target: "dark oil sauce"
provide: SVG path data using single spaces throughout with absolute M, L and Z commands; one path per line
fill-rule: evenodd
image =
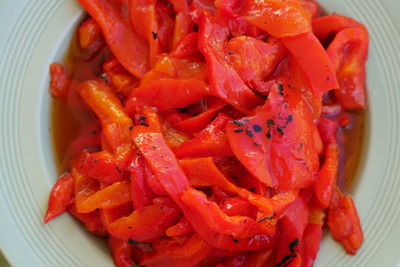
M 71 162 L 77 155 L 69 153 L 68 148 L 73 140 L 78 137 L 83 128 L 97 120 L 93 114 L 87 109 L 80 99 L 74 87 L 71 85 L 69 97 L 65 100 L 52 99 L 51 118 L 51 134 L 57 168 L 59 173 L 67 171 L 70 167 Z M 351 120 L 350 125 L 345 128 L 339 127 L 339 132 L 338 136 L 343 136 L 338 141 L 340 149 L 340 154 L 338 174 L 338 185 L 343 189 L 348 192 L 352 190 L 362 151 L 364 133 L 365 111 L 354 111 L 349 113 Z M 104 62 L 112 56 L 108 48 L 104 48 L 94 57 L 88 58 L 80 48 L 76 37 L 72 40 L 70 48 L 67 52 L 63 63 L 71 79 L 76 82 L 81 82 L 90 79 L 102 77 L 102 66 Z

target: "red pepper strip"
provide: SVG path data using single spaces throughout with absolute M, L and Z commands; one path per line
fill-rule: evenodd
M 161 111 L 159 112 L 160 116 L 164 118 L 166 121 L 172 125 L 192 117 L 193 116 L 189 113 L 184 112 L 180 111 L 177 109 L 171 109 L 169 110 Z M 176 128 L 175 125 L 174 128 Z
M 168 51 L 168 52 L 172 50 L 171 36 L 173 36 L 174 32 L 174 20 L 172 16 L 171 15 L 171 10 L 168 4 L 164 4 L 157 0 L 156 7 L 158 22 L 158 26 L 159 28 L 157 34 L 157 40 L 158 38 L 164 51 Z
M 130 188 L 129 181 L 120 181 L 122 182 L 117 182 L 94 193 L 87 198 L 76 203 L 77 208 L 78 212 L 83 213 L 88 213 L 93 211 L 99 208 L 104 209 L 108 209 L 112 208 L 117 207 L 131 201 Z
M 249 28 L 248 24 L 243 17 L 239 16 L 238 9 L 240 9 L 239 5 L 241 1 L 231 0 L 216 0 L 214 4 L 217 8 L 217 14 L 218 18 L 224 21 L 229 28 L 231 35 L 236 36 L 245 35 Z
M 193 234 L 185 243 L 181 244 L 174 244 L 174 242 L 169 242 L 172 244 L 167 244 L 160 248 L 155 250 L 155 251 L 144 255 L 139 264 L 151 267 L 162 267 L 166 266 L 183 267 L 195 266 L 207 256 L 211 248 L 199 235 Z
M 342 30 L 348 28 L 361 28 L 365 29 L 365 26 L 351 18 L 336 14 L 325 16 L 313 19 L 312 22 L 312 26 L 314 34 L 320 39 L 323 44 L 333 35 L 335 35 Z
M 301 0 L 302 4 L 304 7 L 310 14 L 312 18 L 319 17 L 321 13 L 321 10 L 318 3 L 316 1 L 312 0 Z
M 89 80 L 78 85 L 77 90 L 80 95 L 99 119 L 101 123 L 103 131 L 103 134 L 109 146 L 113 151 L 115 153 L 120 148 L 126 145 L 130 145 L 132 143 L 129 137 L 130 133 L 130 128 L 133 124 L 129 116 L 126 114 L 120 101 L 109 86 L 103 82 L 96 80 Z
M 258 210 L 257 207 L 249 203 L 249 202 L 238 197 L 232 197 L 224 200 L 220 205 L 223 212 L 229 216 L 233 216 L 237 215 L 242 216 L 246 216 L 255 220 L 257 218 L 257 214 Z
M 71 171 L 71 175 L 73 176 L 75 183 L 75 204 L 78 210 L 81 210 L 77 207 L 87 199 L 94 194 L 99 191 L 100 188 L 98 180 L 92 179 L 79 173 L 76 168 L 72 168 Z
M 338 170 L 339 153 L 339 149 L 337 144 L 329 144 L 326 149 L 324 162 L 321 168 L 317 179 L 314 185 L 314 189 L 315 199 L 317 204 L 319 208 L 324 209 L 328 208 L 331 202 Z
M 90 213 L 79 213 L 76 209 L 76 208 L 75 204 L 72 204 L 67 207 L 67 211 L 77 219 L 83 223 L 88 231 L 98 236 L 104 237 L 108 236 L 108 234 L 107 230 L 103 224 L 98 210 L 94 211 Z
M 131 73 L 138 78 L 142 78 L 144 74 L 148 71 L 148 57 L 149 51 L 142 39 L 138 37 L 131 27 L 129 20 L 125 19 L 119 10 L 117 4 L 112 1 L 106 0 L 79 0 L 79 2 L 90 15 L 99 23 L 107 43 L 113 53 L 121 64 Z
M 251 218 L 244 216 L 229 216 L 224 213 L 215 202 L 208 200 L 205 194 L 194 189 L 190 189 L 182 195 L 182 201 L 200 215 L 200 216 L 207 224 L 209 228 L 218 233 L 228 235 L 232 235 L 233 237 L 241 239 L 264 233 L 270 233 L 270 231 L 262 228 L 262 224 L 259 224 Z
M 156 7 L 157 0 L 130 0 L 129 2 L 130 20 L 133 27 L 137 34 L 141 37 L 147 41 L 149 47 L 150 61 L 151 64 L 155 62 L 156 56 L 162 52 L 162 48 L 159 40 L 157 35 L 158 31 L 158 21 Z
M 186 177 L 178 163 L 173 153 L 168 147 L 161 134 L 143 126 L 136 126 L 132 132 L 132 138 L 139 149 L 164 188 L 168 193 L 177 203 L 181 208 L 192 225 L 195 229 L 206 241 L 219 248 L 235 250 L 241 249 L 246 250 L 256 250 L 262 248 L 269 247 L 273 244 L 274 240 L 273 236 L 260 234 L 249 238 L 239 240 L 233 239 L 231 235 L 220 234 L 212 230 L 204 220 L 202 215 L 202 211 L 184 203 L 181 197 L 186 191 L 187 201 L 191 201 L 190 194 L 196 194 L 193 190 L 189 192 L 190 186 Z M 198 201 L 204 203 L 209 202 L 204 195 L 196 195 Z M 218 228 L 224 228 L 217 225 L 219 221 L 213 221 L 214 226 Z M 232 224 L 229 219 L 225 217 L 227 223 Z M 246 231 L 246 229 L 237 229 L 240 231 Z M 245 223 L 244 228 L 247 227 Z M 225 223 L 223 220 L 221 223 Z
M 168 194 L 163 187 L 156 176 L 157 175 L 154 175 L 146 161 L 145 168 L 147 183 L 151 189 L 156 195 L 161 196 L 167 196 Z
M 131 196 L 135 209 L 141 210 L 145 207 L 151 205 L 152 201 L 154 197 L 154 194 L 151 189 L 147 183 L 145 167 L 146 162 L 137 151 L 135 151 L 132 158 L 131 162 L 127 168 L 130 173 Z
M 232 149 L 236 156 L 249 171 L 262 182 L 271 187 L 279 187 L 280 189 L 289 190 L 308 187 L 314 180 L 319 167 L 319 161 L 315 138 L 319 136 L 311 116 L 310 111 L 299 94 L 295 91 L 279 83 L 277 86 L 273 88 L 264 107 L 260 108 L 254 117 L 245 118 L 241 120 L 234 121 L 227 126 L 226 133 Z
M 84 151 L 79 159 L 79 167 L 78 169 L 81 174 L 100 181 L 107 183 L 112 183 L 120 181 L 127 179 L 126 178 L 124 170 L 127 165 L 130 158 L 133 152 L 131 146 L 127 146 L 120 148 L 117 154 L 111 154 L 105 151 L 91 153 Z
M 61 64 L 57 63 L 54 63 L 50 65 L 50 87 L 49 89 L 52 96 L 56 98 L 62 99 L 67 97 L 69 93 L 70 84 L 71 84 L 69 80 L 66 72 L 64 68 Z
M 195 79 L 182 80 L 168 79 L 160 79 L 137 88 L 133 89 L 125 105 L 126 109 L 129 114 L 133 114 L 138 109 L 145 107 L 155 107 L 161 110 L 165 110 L 173 108 L 182 108 L 189 105 L 210 94 L 207 84 L 203 81 Z M 172 98 L 171 95 L 177 96 Z
M 230 192 L 237 194 L 244 199 L 245 199 L 265 213 L 281 213 L 287 205 L 294 201 L 297 196 L 297 192 L 296 191 L 279 194 L 272 198 L 268 198 L 251 192 L 243 188 L 238 187 L 227 179 L 218 169 L 215 165 L 212 158 L 208 157 L 209 158 L 184 159 L 179 161 L 179 162 L 186 174 L 191 184 L 195 187 L 218 186 Z
M 327 50 L 328 55 L 331 60 L 333 65 L 337 72 L 340 89 L 335 91 L 334 92 L 336 98 L 345 109 L 364 109 L 366 106 L 366 72 L 365 65 L 367 58 L 369 43 L 369 38 L 368 33 L 365 29 L 350 28 L 340 31 L 329 46 Z
M 333 193 L 332 201 L 330 206 L 328 210 L 328 224 L 331 234 L 334 239 L 342 244 L 346 251 L 346 253 L 354 255 L 362 244 L 363 240 L 363 234 L 360 222 L 355 205 L 351 197 L 346 195 L 340 191 L 340 189 L 336 187 Z
M 318 125 L 318 130 L 320 134 L 322 141 L 328 144 L 335 144 L 337 143 L 336 139 L 336 135 L 338 127 L 338 123 L 337 122 L 323 116 L 321 116 Z
M 113 87 L 114 91 L 121 94 L 126 98 L 130 93 L 131 89 L 137 87 L 138 83 L 138 80 L 128 72 L 127 73 L 126 69 L 114 58 L 103 64 L 103 69 L 106 75 L 107 79 Z
M 311 85 L 312 89 L 317 96 L 321 96 L 328 91 L 339 88 L 338 82 L 336 76 L 335 70 L 325 50 L 319 41 L 312 32 L 306 33 L 291 37 L 283 38 L 282 42 L 293 56 L 303 70 Z
M 303 234 L 303 240 L 301 250 L 302 266 L 306 267 L 310 267 L 314 266 L 314 262 L 320 247 L 320 243 L 322 236 L 322 230 L 324 215 L 323 211 L 314 209 L 310 211 L 309 218 L 309 222 Z
M 142 116 L 140 122 L 139 120 L 139 125 L 143 125 L 146 126 L 146 124 L 151 128 L 160 132 L 164 134 L 167 143 L 171 149 L 173 149 L 179 146 L 183 143 L 189 140 L 189 137 L 185 134 L 176 130 L 169 125 L 166 121 L 161 121 L 156 110 L 151 108 L 144 108 L 143 110 L 144 120 Z
M 133 249 L 131 245 L 125 240 L 119 239 L 115 237 L 111 236 L 110 236 L 108 240 L 108 245 L 111 251 L 114 263 L 115 263 L 116 267 L 131 267 L 135 265 L 132 259 Z
M 252 37 L 244 36 L 241 36 L 230 39 L 227 45 L 228 54 L 229 54 L 232 61 L 232 65 L 243 81 L 262 81 L 274 71 L 279 62 L 281 62 L 286 53 L 285 49 L 281 42 L 277 39 L 272 37 L 265 42 Z
M 170 54 L 171 57 L 179 58 L 183 58 L 187 57 L 192 56 L 199 52 L 197 42 L 198 44 L 198 34 L 197 32 L 194 32 L 190 33 L 181 39 L 183 40 L 179 42 L 178 42 L 174 49 Z
M 225 106 L 226 102 L 217 98 L 211 98 L 211 97 L 206 99 L 206 101 L 208 108 L 203 112 L 196 116 L 188 118 L 172 125 L 176 128 L 176 129 L 192 135 L 204 129 L 211 121 L 217 112 Z
M 193 139 L 181 144 L 181 145 L 174 150 L 176 157 L 181 158 L 188 157 L 217 156 L 232 156 L 232 152 L 229 146 L 228 140 L 226 135 L 223 130 L 228 122 L 231 118 L 227 116 L 222 113 L 220 113 L 216 119 L 211 123 L 203 130 L 198 133 Z
M 208 14 L 204 12 L 201 17 L 201 20 L 199 24 L 199 49 L 205 57 L 208 70 L 208 79 L 210 83 L 212 94 L 226 101 L 240 111 L 247 113 L 256 106 L 262 103 L 262 99 L 255 95 L 244 83 L 238 74 L 230 65 L 229 61 L 229 56 L 224 48 L 230 31 Z
M 181 218 L 178 223 L 173 226 L 172 226 L 166 230 L 166 235 L 170 237 L 182 236 L 185 235 L 190 234 L 194 232 L 194 230 L 192 226 L 186 217 L 181 217 Z
M 164 235 L 166 230 L 177 222 L 178 218 L 181 216 L 181 212 L 178 206 L 169 198 L 166 197 L 162 198 L 157 198 L 153 200 L 153 205 L 145 207 L 141 210 L 135 210 L 128 216 L 119 218 L 115 221 L 110 223 L 108 229 L 111 235 L 115 236 L 122 239 L 127 239 L 129 238 L 139 242 L 151 242 L 159 238 Z
M 312 113 L 314 120 L 318 120 L 321 114 L 322 105 L 322 101 L 321 94 L 313 89 L 311 84 L 300 64 L 296 61 L 292 55 L 289 55 L 286 66 L 282 67 L 282 71 L 280 79 L 282 79 L 281 83 L 286 83 L 290 84 L 293 89 L 294 87 L 298 93 L 299 91 L 301 96 L 309 107 Z M 274 80 L 272 77 L 272 81 Z
M 174 49 L 177 45 L 185 36 L 193 31 L 193 26 L 194 26 L 190 16 L 189 6 L 187 1 L 185 0 L 169 0 L 172 4 L 174 8 L 175 14 L 176 12 L 175 23 L 174 32 L 172 40 L 172 46 Z
M 277 247 L 276 257 L 276 261 L 275 266 L 279 267 L 288 266 L 296 266 L 300 267 L 302 262 L 300 251 L 301 244 L 303 243 L 302 237 L 305 229 L 308 223 L 308 219 L 309 213 L 307 203 L 300 197 L 293 202 L 289 206 L 286 210 L 284 215 L 279 222 L 281 237 Z
M 91 58 L 97 54 L 104 46 L 105 45 L 104 38 L 99 25 L 94 19 L 90 18 L 89 19 L 85 21 L 79 26 L 78 33 L 78 38 L 80 47 L 84 49 L 89 56 L 89 58 Z
M 278 38 L 294 36 L 311 31 L 310 15 L 306 9 L 303 6 L 299 0 L 270 0 L 266 1 L 250 0 L 246 0 L 242 8 L 241 15 L 251 24 L 256 26 L 264 30 L 271 35 Z
M 44 222 L 47 223 L 51 220 L 64 213 L 68 205 L 73 201 L 74 195 L 74 179 L 69 173 L 65 173 L 59 178 L 53 187 L 51 191 L 48 203 L 48 207 L 44 218 Z

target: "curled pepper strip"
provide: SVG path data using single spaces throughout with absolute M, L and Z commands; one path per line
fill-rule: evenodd
M 174 150 L 175 154 L 178 158 L 191 157 L 197 157 L 214 155 L 223 156 L 231 156 L 232 154 L 231 148 L 230 148 L 226 134 L 224 133 L 224 129 L 228 122 L 231 118 L 227 116 L 222 113 L 220 113 L 215 120 L 211 123 L 204 129 L 197 134 L 194 138 L 183 143 Z
M 142 78 L 149 66 L 148 59 L 148 48 L 144 42 L 137 35 L 133 30 L 129 20 L 125 19 L 118 10 L 118 3 L 113 3 L 113 1 L 107 0 L 79 0 L 79 2 L 91 16 L 91 17 L 95 19 L 100 26 L 104 35 L 106 42 L 118 60 L 128 71 L 138 78 Z
M 335 70 L 323 46 L 312 32 L 308 32 L 295 36 L 281 39 L 283 43 L 301 67 L 309 81 L 314 92 L 320 98 L 324 93 L 333 89 L 338 89 L 339 85 L 335 74 Z
M 132 90 L 125 105 L 126 109 L 129 114 L 133 114 L 138 109 L 145 107 L 155 107 L 161 110 L 165 110 L 175 108 L 182 108 L 194 103 L 200 99 L 210 94 L 207 84 L 203 81 L 195 79 L 182 80 L 168 79 L 160 79 L 139 87 Z M 177 97 L 173 98 L 169 96 L 176 94 Z
M 227 179 L 218 169 L 215 165 L 211 156 L 206 158 L 182 159 L 179 162 L 186 174 L 191 184 L 195 187 L 218 186 L 230 192 L 235 193 L 255 206 L 257 206 L 263 213 L 274 213 L 278 214 L 282 212 L 286 206 L 290 204 L 298 196 L 296 191 L 280 194 L 270 198 L 265 197 L 261 195 L 253 193 L 243 188 L 238 187 Z
M 169 198 L 166 197 L 162 198 L 157 198 L 153 200 L 153 205 L 147 206 L 140 210 L 135 210 L 129 215 L 118 219 L 108 225 L 108 230 L 112 235 L 122 239 L 127 239 L 129 238 L 139 242 L 151 242 L 165 235 L 165 231 L 170 227 L 176 223 L 181 214 L 181 212 L 177 205 Z
M 340 87 L 339 90 L 334 91 L 335 96 L 343 108 L 347 109 L 364 109 L 366 105 L 366 87 L 365 80 L 366 72 L 365 65 L 367 58 L 369 42 L 368 32 L 363 28 L 348 28 L 339 32 L 329 46 L 327 50 L 328 55 L 336 71 Z
M 337 144 L 329 144 L 326 149 L 324 162 L 319 172 L 318 177 L 314 185 L 314 189 L 315 199 L 318 206 L 322 209 L 328 208 L 331 202 L 335 184 L 337 175 L 339 156 L 339 149 Z
M 352 198 L 348 196 L 341 192 L 337 186 L 333 193 L 332 201 L 328 210 L 328 225 L 331 232 L 332 237 L 340 243 L 342 244 L 348 254 L 354 255 L 361 246 L 363 239 L 363 235 L 359 217 Z
M 66 173 L 61 176 L 53 187 L 52 191 L 51 191 L 48 203 L 48 208 L 43 222 L 47 223 L 51 220 L 65 212 L 68 205 L 73 201 L 74 193 L 74 180 L 70 173 Z
M 75 202 L 76 208 L 79 213 L 88 213 L 100 208 L 108 209 L 112 208 L 117 207 L 131 201 L 129 181 L 123 181 L 114 183 L 108 186 L 101 186 L 104 188 L 100 189 L 100 185 L 98 181 L 81 174 L 75 167 L 71 171 L 71 175 L 73 176 L 75 183 Z
M 311 24 L 310 15 L 299 0 L 271 0 L 267 1 L 249 0 L 245 1 L 240 14 L 251 24 L 261 28 L 274 37 L 280 38 L 299 35 L 311 31 Z
M 96 80 L 89 80 L 78 85 L 77 89 L 80 95 L 87 104 L 100 120 L 103 130 L 103 134 L 109 146 L 112 150 L 112 152 L 117 152 L 118 149 L 124 146 L 129 145 L 132 143 L 129 137 L 130 135 L 130 129 L 133 125 L 131 118 L 126 114 L 120 101 L 109 86 L 103 82 Z
M 208 14 L 204 12 L 201 17 L 201 20 L 199 24 L 199 49 L 205 57 L 208 69 L 208 78 L 213 95 L 214 95 L 226 101 L 240 111 L 247 113 L 257 105 L 261 103 L 261 99 L 250 90 L 244 83 L 236 71 L 230 66 L 227 52 L 224 48 L 224 44 L 227 40 L 229 32 L 226 28 Z
M 108 245 L 111 251 L 112 256 L 115 264 L 118 267 L 130 267 L 134 266 L 134 263 L 131 257 L 132 257 L 133 250 L 132 252 L 132 246 L 128 244 L 129 243 L 125 240 L 119 239 L 115 237 L 111 236 L 110 236 L 108 240 Z

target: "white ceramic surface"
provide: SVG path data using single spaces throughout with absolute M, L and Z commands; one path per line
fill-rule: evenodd
M 42 224 L 49 192 L 56 178 L 52 150 L 50 146 L 49 104 L 50 100 L 47 89 L 49 80 L 48 67 L 51 62 L 61 60 L 74 30 L 83 13 L 74 0 L 0 0 L 0 248 L 15 267 L 68 266 L 112 266 L 112 261 L 104 244 L 90 235 L 66 214 L 47 225 Z M 400 110 L 400 56 L 398 52 L 400 41 L 400 0 L 320 0 L 327 12 L 335 12 L 356 18 L 368 26 L 371 36 L 371 46 L 368 67 L 369 111 L 361 167 L 358 173 L 358 183 L 353 195 L 359 211 L 365 234 L 365 243 L 356 257 L 347 256 L 341 248 L 327 236 L 323 240 L 316 267 L 333 267 L 337 266 L 400 267 L 400 250 L 399 246 L 400 232 L 400 138 L 399 134 Z

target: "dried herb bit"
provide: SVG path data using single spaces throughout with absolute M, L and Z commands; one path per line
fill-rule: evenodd
M 237 133 L 241 133 L 245 131 L 242 129 L 235 129 L 234 132 Z
M 294 255 L 289 254 L 289 255 L 284 256 L 280 262 L 276 264 L 276 267 L 285 267 L 289 266 L 289 264 L 294 260 L 292 259 L 298 256 L 296 254 Z
M 146 127 L 150 127 L 149 126 L 146 122 L 142 121 L 138 124 Z
M 258 125 L 254 124 L 256 125 L 253 125 L 253 130 L 256 132 L 261 132 L 262 131 L 262 127 Z
M 152 35 L 154 40 L 158 38 L 158 36 L 156 32 L 152 32 Z
M 259 146 L 261 145 L 255 142 L 253 143 L 255 146 Z
M 139 121 L 143 121 L 147 119 L 146 118 L 144 115 L 139 115 L 138 118 Z
M 246 130 L 245 132 L 249 137 L 253 138 L 254 136 L 254 135 L 250 130 Z
M 263 221 L 269 220 L 273 220 L 275 218 L 276 214 L 277 213 L 273 213 L 272 216 L 268 216 L 259 220 L 258 223 L 265 222 Z
M 232 238 L 232 241 L 235 243 L 239 243 L 239 240 L 234 238 Z
M 267 126 L 270 128 L 271 127 L 275 124 L 273 119 L 269 119 L 267 122 Z
M 122 173 L 122 170 L 117 166 L 116 165 L 116 169 L 118 173 Z
M 90 133 L 93 135 L 94 135 L 98 132 L 95 130 L 94 130 Z
M 245 125 L 244 124 L 242 121 L 238 120 L 233 120 L 232 123 L 240 127 L 241 126 Z
M 293 115 L 289 115 L 287 118 L 287 123 L 289 123 L 293 121 Z
M 283 84 L 278 83 L 277 85 L 279 93 L 279 95 L 284 96 L 284 91 Z
M 271 129 L 269 129 L 266 135 L 267 139 L 271 139 L 272 135 L 271 137 Z
M 228 55 L 235 55 L 237 53 L 233 52 L 227 52 Z
M 129 229 L 133 229 L 133 227 L 131 226 L 126 227 Z
M 277 127 L 277 130 L 283 137 L 284 133 L 284 132 L 282 128 L 281 127 Z
M 139 242 L 132 239 L 128 239 L 128 244 L 132 245 L 145 244 L 147 243 L 145 242 Z
M 249 190 L 250 192 L 254 193 L 255 191 L 255 187 L 250 187 Z
M 130 126 L 129 129 L 130 130 L 132 131 L 133 130 L 133 126 Z
M 298 252 L 299 238 L 294 239 L 292 242 L 289 243 L 289 249 L 292 254 L 296 254 Z

